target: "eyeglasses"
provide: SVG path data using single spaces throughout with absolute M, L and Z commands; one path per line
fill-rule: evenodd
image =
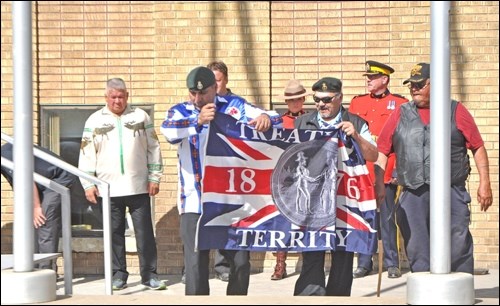
M 407 85 L 409 89 L 415 88 L 417 90 L 421 90 L 427 87 L 430 83 L 427 83 L 427 80 L 425 80 L 417 83 L 413 83 L 411 82 Z
M 321 98 L 314 96 L 313 95 L 313 100 L 317 103 L 319 103 L 321 101 L 326 104 L 332 102 L 332 100 L 333 100 L 339 97 L 339 94 L 337 94 L 335 95 L 330 97 L 330 96 L 323 97 Z

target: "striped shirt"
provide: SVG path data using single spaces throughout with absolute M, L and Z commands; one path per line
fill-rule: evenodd
M 179 214 L 188 213 L 196 213 L 201 214 L 202 210 L 201 199 L 202 188 L 201 184 L 203 176 L 203 166 L 202 162 L 205 155 L 205 148 L 208 136 L 208 124 L 202 126 L 198 126 L 198 119 L 199 111 L 191 102 L 187 101 L 174 106 L 167 111 L 166 118 L 162 124 L 160 130 L 170 144 L 174 144 L 178 146 L 177 152 L 178 162 L 178 195 L 177 202 Z M 274 127 L 281 127 L 281 119 L 279 114 L 274 111 L 266 111 L 258 108 L 245 101 L 244 99 L 236 95 L 222 96 L 215 96 L 216 112 L 223 113 L 230 115 L 241 122 L 246 123 L 264 113 L 270 116 L 271 122 Z

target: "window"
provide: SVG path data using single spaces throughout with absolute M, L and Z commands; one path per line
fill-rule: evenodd
M 76 167 L 78 166 L 79 154 L 82 134 L 85 122 L 92 113 L 103 107 L 101 103 L 100 105 L 42 105 L 40 114 L 41 118 L 40 127 L 40 145 L 60 155 L 63 160 Z M 73 236 L 102 236 L 102 211 L 101 206 L 92 204 L 86 200 L 84 191 L 78 179 L 71 189 L 71 219 Z M 148 112 L 153 121 L 153 105 L 145 105 L 133 104 Z M 131 223 L 127 228 L 132 228 Z

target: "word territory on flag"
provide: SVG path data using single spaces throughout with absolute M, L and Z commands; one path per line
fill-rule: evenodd
M 224 249 L 258 251 L 299 251 L 338 250 L 371 254 L 375 251 L 377 242 L 376 199 L 372 181 L 357 143 L 339 129 L 323 130 L 307 130 L 272 128 L 266 132 L 259 132 L 227 115 L 218 113 L 214 120 L 210 123 L 202 181 L 203 191 L 202 198 L 203 212 L 199 222 L 197 235 L 198 249 Z

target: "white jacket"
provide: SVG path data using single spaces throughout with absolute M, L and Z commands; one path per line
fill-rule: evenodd
M 92 114 L 86 121 L 83 133 L 78 168 L 110 184 L 110 197 L 116 197 L 148 193 L 148 181 L 159 183 L 163 172 L 160 144 L 152 122 L 148 114 L 142 109 L 128 105 L 121 117 L 113 113 L 106 106 Z M 91 182 L 81 179 L 83 188 L 87 189 L 93 186 Z

